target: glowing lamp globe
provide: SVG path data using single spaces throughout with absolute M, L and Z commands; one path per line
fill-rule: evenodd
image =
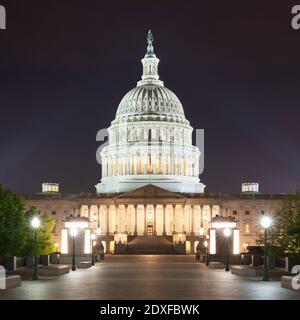
M 208 241 L 204 241 L 204 245 L 207 249 L 208 245 Z
M 224 229 L 224 234 L 227 238 L 228 237 L 231 235 L 231 230 L 229 228 L 225 228 L 227 229 Z
M 205 229 L 202 227 L 200 227 L 199 229 L 199 233 L 202 237 L 204 235 Z
M 270 217 L 266 216 L 261 219 L 261 225 L 264 226 L 262 227 L 266 229 L 269 228 L 272 224 L 272 219 Z
M 70 229 L 70 233 L 72 237 L 73 237 L 77 236 L 78 232 L 79 231 L 75 228 L 71 228 L 73 229 Z
M 32 227 L 35 229 L 39 228 L 41 224 L 40 219 L 38 217 L 34 217 L 31 222 Z
M 96 234 L 94 233 L 91 234 L 91 239 L 94 240 L 96 239 Z

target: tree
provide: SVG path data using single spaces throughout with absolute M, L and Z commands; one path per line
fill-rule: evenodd
M 274 223 L 272 227 L 269 232 L 269 245 L 271 255 L 300 255 L 300 192 L 299 190 L 294 193 L 287 195 L 279 207 L 274 216 Z M 261 243 L 261 240 L 257 242 Z
M 25 206 L 23 201 L 20 197 L 15 195 L 9 190 L 3 188 L 0 183 L 0 256 L 11 256 L 18 255 L 22 254 L 22 253 L 27 235 L 25 214 L 26 214 Z
M 0 257 L 12 256 L 32 255 L 34 246 L 34 231 L 31 225 L 31 220 L 34 215 L 39 215 L 35 207 L 28 210 L 25 209 L 25 204 L 22 198 L 14 194 L 9 190 L 3 188 L 0 183 Z M 39 254 L 49 254 L 54 252 L 55 250 L 54 240 L 52 232 L 55 226 L 55 220 L 49 215 L 44 215 L 40 217 L 41 219 L 41 226 L 38 230 L 38 248 Z
M 53 233 L 52 233 L 55 227 L 56 221 L 48 214 L 40 216 L 41 222 L 41 227 L 37 230 L 38 234 L 38 255 L 47 255 L 55 252 L 55 247 Z M 28 255 L 32 255 L 34 251 L 34 231 L 31 227 L 30 222 L 34 216 L 38 215 L 37 208 L 33 207 L 26 212 L 26 219 L 28 228 L 27 229 L 27 237 L 26 242 L 24 248 L 24 254 Z

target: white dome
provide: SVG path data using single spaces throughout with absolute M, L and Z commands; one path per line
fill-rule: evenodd
M 152 115 L 169 116 L 181 118 L 185 119 L 184 111 L 181 103 L 177 96 L 170 90 L 165 87 L 161 85 L 153 84 L 146 84 L 135 87 L 131 90 L 124 96 L 119 105 L 116 115 L 116 119 L 121 118 L 125 116 L 148 115 Z
M 121 192 L 126 192 L 146 185 L 150 183 L 174 192 L 203 192 L 205 186 L 199 181 L 199 163 L 200 151 L 197 147 L 192 145 L 192 133 L 193 129 L 185 118 L 184 110 L 180 101 L 174 93 L 165 87 L 158 74 L 158 66 L 159 60 L 155 55 L 152 43 L 154 39 L 149 31 L 147 52 L 142 61 L 143 69 L 142 79 L 138 82 L 136 87 L 129 91 L 122 99 L 118 107 L 115 120 L 113 120 L 108 130 L 110 143 L 101 150 L 102 176 L 101 182 L 96 187 L 98 193 Z

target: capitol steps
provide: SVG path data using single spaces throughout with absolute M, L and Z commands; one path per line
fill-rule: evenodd
M 156 236 L 150 235 L 148 236 L 137 236 L 127 244 L 126 249 L 127 254 L 176 254 L 173 243 L 166 239 L 165 237 L 161 236 Z

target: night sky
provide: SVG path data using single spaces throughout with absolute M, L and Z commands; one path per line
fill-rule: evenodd
M 149 28 L 153 30 L 155 51 L 160 60 L 159 73 L 166 86 L 177 94 L 183 105 L 186 116 L 193 127 L 205 129 L 205 168 L 200 180 L 207 185 L 206 192 L 239 193 L 241 181 L 259 182 L 261 192 L 287 192 L 295 190 L 300 184 L 300 30 L 296 31 L 291 28 L 291 8 L 300 1 L 253 1 L 128 1 L 107 1 L 91 0 L 87 1 L 43 0 L 0 0 L 0 4 L 7 7 L 7 30 L 0 30 L 0 183 L 18 193 L 40 193 L 42 182 L 59 182 L 63 193 L 95 192 L 94 186 L 100 180 L 100 166 L 96 161 L 95 154 L 99 144 L 95 138 L 98 130 L 109 126 L 114 117 L 118 104 L 125 93 L 135 86 L 142 72 L 140 59 L 144 56 L 146 48 L 146 34 Z

